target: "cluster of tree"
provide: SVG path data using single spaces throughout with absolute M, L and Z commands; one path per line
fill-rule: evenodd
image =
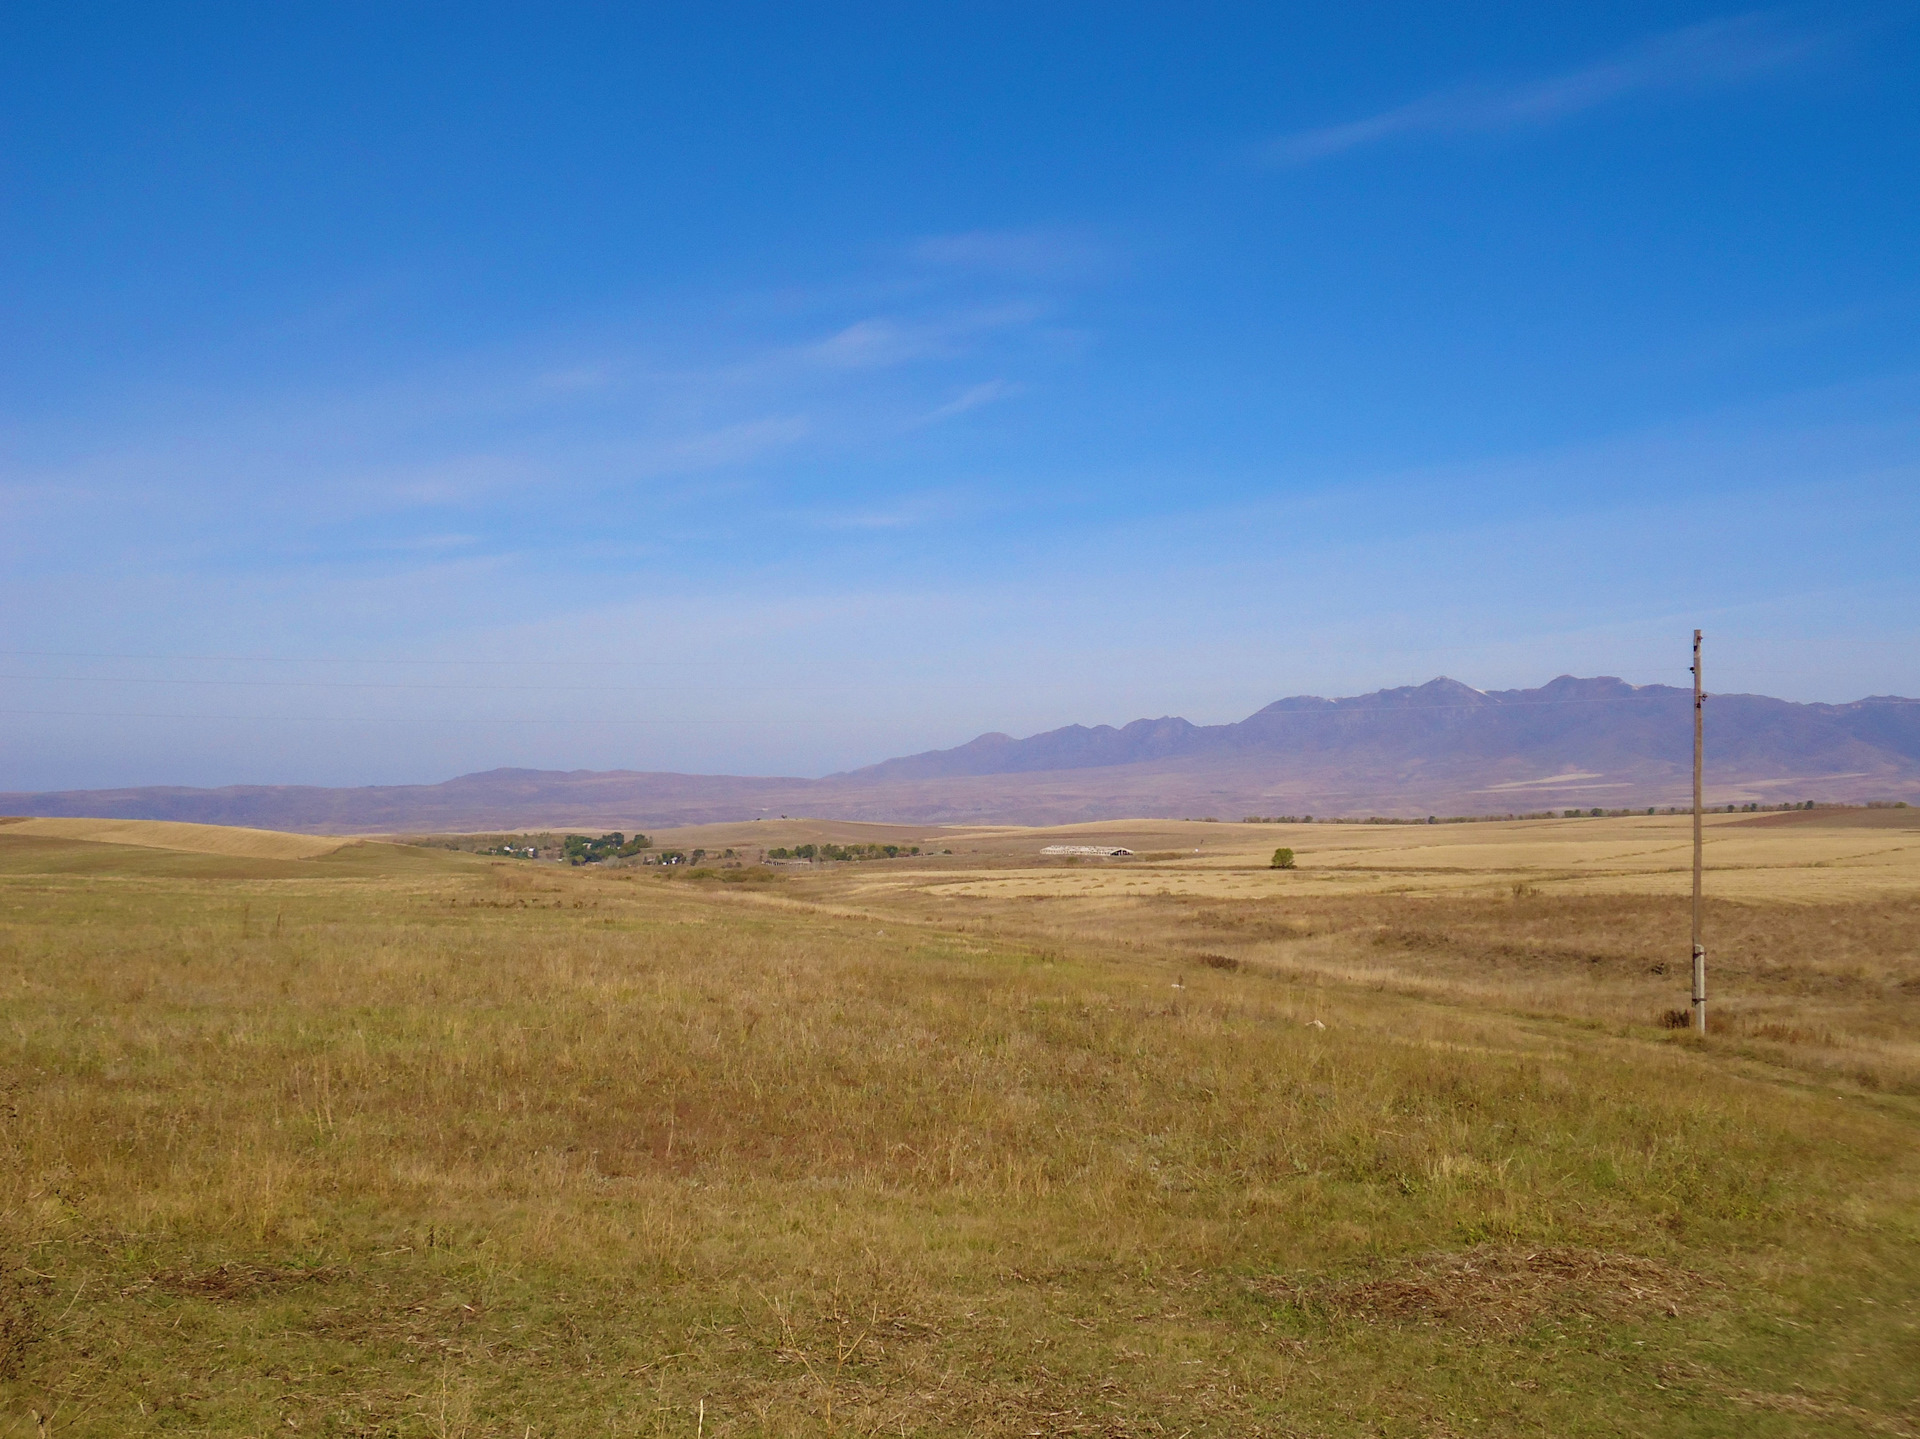
M 1807 810 L 1815 809 L 1815 803 L 1810 800 L 1773 804 L 1750 802 L 1744 804 L 1732 803 L 1721 806 L 1708 806 L 1706 812 L 1733 813 L 1750 813 Z M 1657 814 L 1657 808 L 1652 806 L 1644 808 L 1613 808 L 1567 809 L 1560 812 L 1560 818 L 1601 817 L 1620 817 Z M 1669 806 L 1664 812 L 1670 815 L 1691 813 L 1691 807 Z
M 788 848 L 783 847 L 770 849 L 766 857 L 777 860 L 792 859 L 814 860 L 858 861 L 916 855 L 921 853 L 919 846 L 906 847 L 892 844 L 841 845 L 808 843 Z
M 1656 814 L 1656 807 L 1649 806 L 1645 808 L 1623 808 L 1607 809 L 1596 807 L 1585 810 L 1575 808 L 1562 811 L 1559 818 L 1601 817 L 1625 817 Z M 1691 811 L 1668 807 L 1667 814 L 1674 814 Z M 1548 812 L 1544 817 L 1553 818 L 1552 812 Z M 1780 807 L 1800 808 L 1796 805 Z M 1733 810 L 1734 806 L 1728 806 L 1729 813 Z M 1755 809 L 1750 804 L 1747 809 Z
M 489 856 L 536 858 L 544 851 L 551 851 L 556 839 L 551 833 L 423 835 L 398 838 L 396 842 L 418 847 Z
M 1279 824 L 1312 823 L 1314 818 L 1310 815 L 1294 816 L 1290 815 L 1272 816 L 1262 816 L 1250 815 L 1243 817 L 1242 823 L 1253 824 Z
M 595 838 L 574 834 L 565 835 L 561 854 L 567 864 L 576 865 L 599 863 L 608 859 L 632 857 L 652 847 L 652 840 L 644 834 L 636 834 L 630 841 L 622 832 L 612 832 Z
M 709 858 L 709 852 L 703 848 L 694 848 L 691 852 L 678 849 L 666 849 L 647 857 L 642 863 L 666 866 L 697 866 Z M 717 858 L 723 862 L 736 861 L 739 857 L 735 849 L 727 848 Z M 738 869 L 738 864 L 730 864 L 730 868 Z

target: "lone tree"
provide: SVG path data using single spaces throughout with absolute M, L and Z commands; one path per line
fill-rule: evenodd
M 1273 854 L 1270 867 L 1277 869 L 1292 869 L 1296 868 L 1295 854 L 1293 849 L 1286 847 L 1276 848 Z

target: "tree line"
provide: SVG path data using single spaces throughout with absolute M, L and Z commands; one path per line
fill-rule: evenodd
M 892 844 L 839 845 L 806 843 L 789 848 L 780 847 L 767 850 L 767 858 L 776 860 L 793 859 L 809 860 L 860 861 L 920 855 L 919 846 L 903 846 Z

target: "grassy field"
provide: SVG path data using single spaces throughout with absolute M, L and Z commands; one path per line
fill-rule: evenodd
M 1685 997 L 1685 822 L 1662 818 L 1421 827 L 1154 825 L 931 832 L 784 822 L 664 835 L 662 843 L 721 848 L 909 839 L 952 855 L 802 869 L 574 870 L 406 846 L 0 829 L 0 1434 L 642 1435 L 646 1434 L 1920 1435 L 1920 816 L 1852 811 L 1715 819 L 1710 934 L 1717 1032 L 1704 1045 L 1660 1023 Z M 1040 845 L 1087 836 L 1139 850 L 1126 862 L 1048 862 Z M 1280 843 L 1300 851 L 1297 872 L 1262 867 Z

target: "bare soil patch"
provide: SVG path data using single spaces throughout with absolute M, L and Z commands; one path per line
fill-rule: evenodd
M 1441 1325 L 1479 1331 L 1510 1332 L 1544 1319 L 1581 1314 L 1608 1320 L 1659 1314 L 1677 1318 L 1702 1291 L 1721 1288 L 1694 1272 L 1646 1258 L 1591 1249 L 1559 1248 L 1520 1250 L 1482 1247 L 1465 1252 L 1422 1256 L 1371 1276 L 1347 1279 L 1279 1277 L 1251 1282 L 1255 1291 L 1318 1319 L 1377 1324 Z

